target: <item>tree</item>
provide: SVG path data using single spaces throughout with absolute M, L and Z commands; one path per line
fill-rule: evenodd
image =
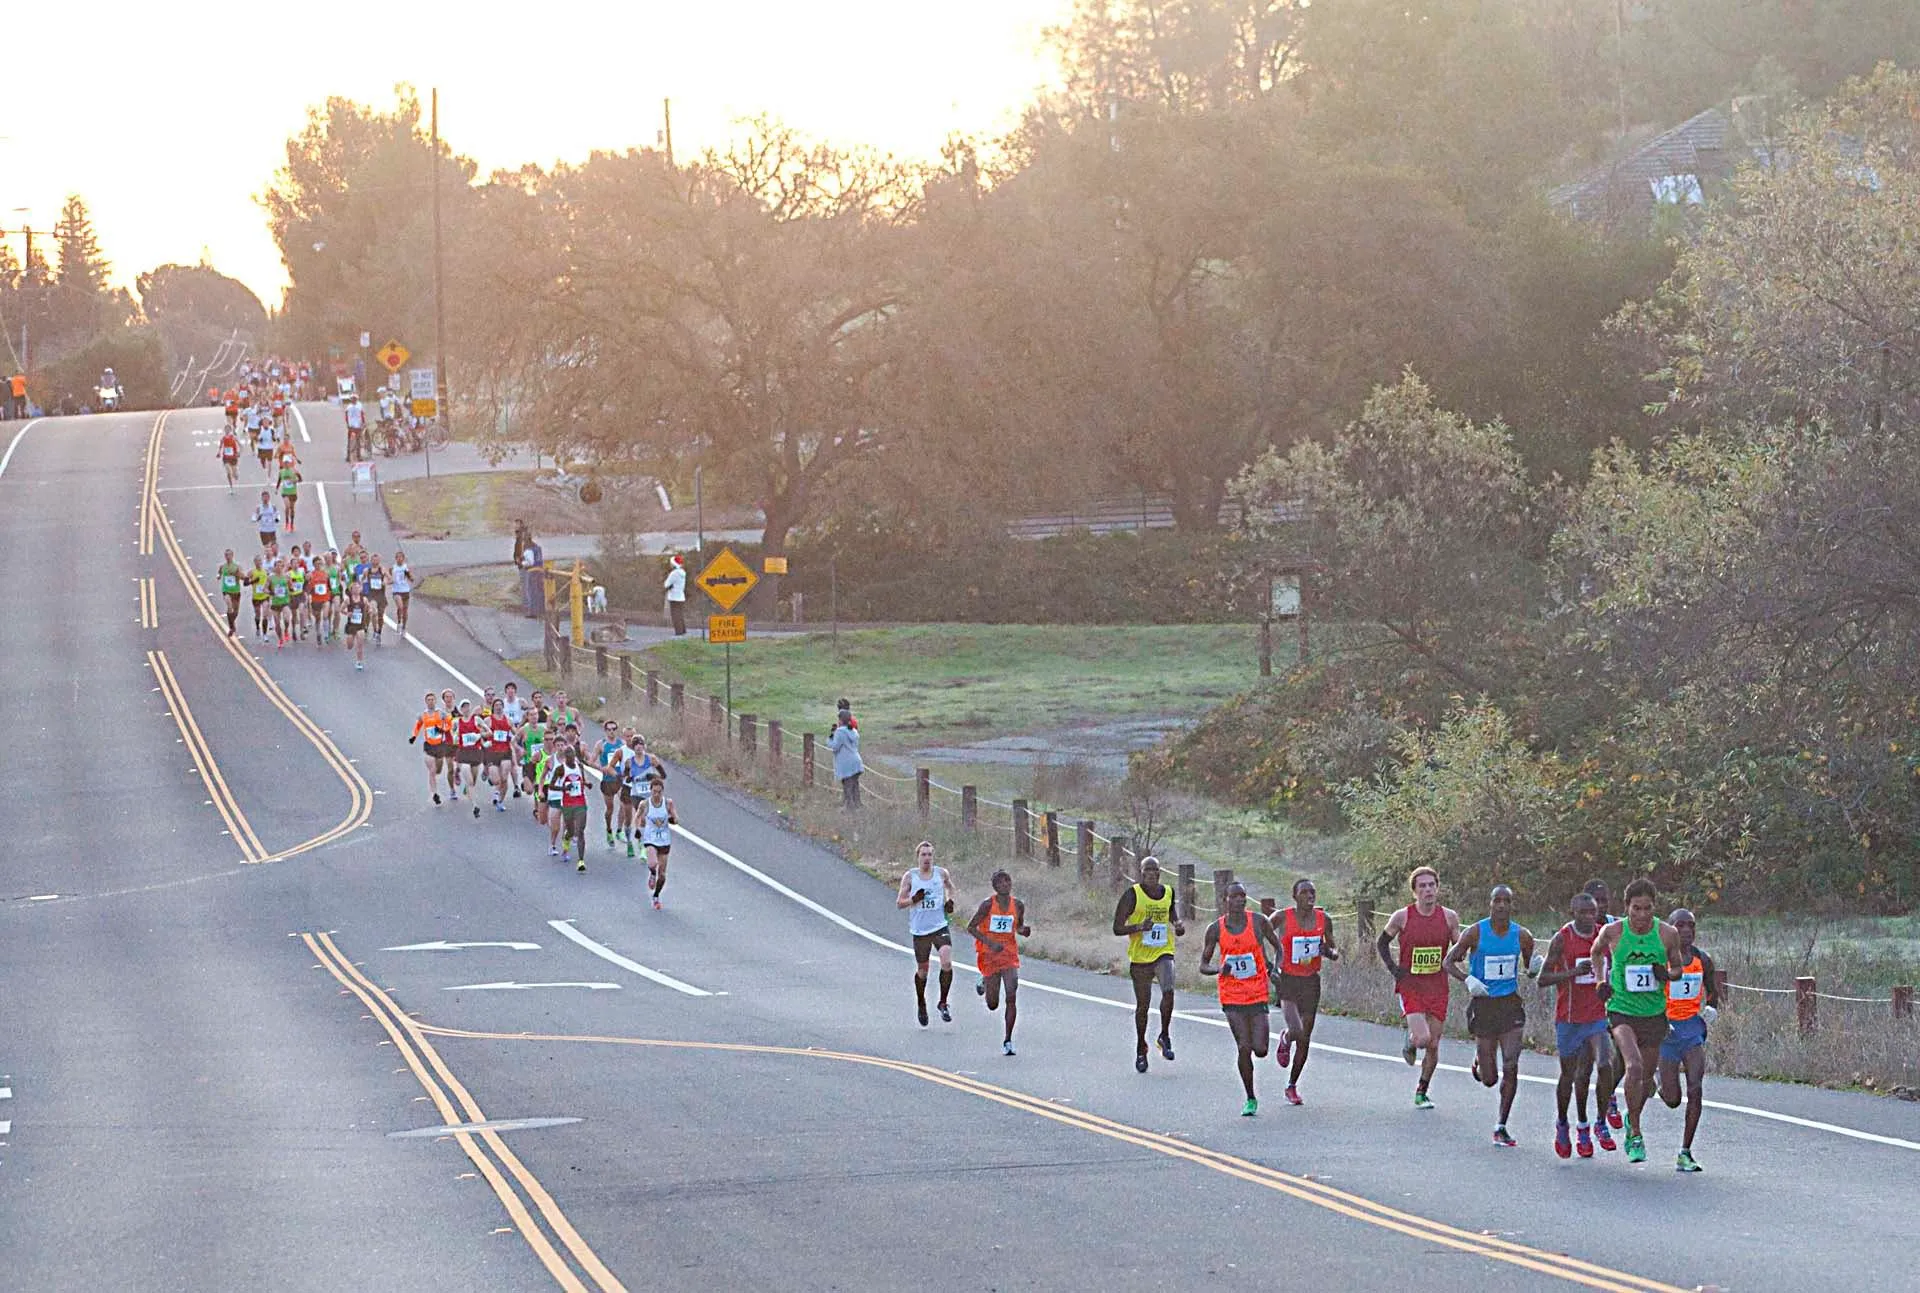
M 79 195 L 68 195 L 53 231 L 57 250 L 57 261 L 52 281 L 54 285 L 97 295 L 105 290 L 109 265 L 101 252 L 86 203 Z
M 1283 85 L 1295 71 L 1295 43 L 1305 4 L 1298 0 L 1077 0 L 1069 22 L 1048 32 L 1066 77 L 1066 92 L 1078 115 L 1102 119 L 1139 105 L 1151 114 L 1222 110 L 1262 99 Z

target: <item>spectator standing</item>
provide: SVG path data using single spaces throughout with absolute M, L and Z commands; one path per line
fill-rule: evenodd
M 10 387 L 11 416 L 17 419 L 27 417 L 26 380 L 25 374 L 17 373 L 11 377 Z
M 517 535 L 516 544 L 523 585 L 523 598 L 526 616 L 536 618 L 544 617 L 545 612 L 544 557 L 543 550 L 523 523 L 524 544 Z
M 843 807 L 853 809 L 860 808 L 859 779 L 865 768 L 859 751 L 860 737 L 849 710 L 841 710 L 837 716 L 835 726 L 828 739 L 828 747 L 834 757 L 834 772 L 841 785 L 843 793 Z
M 664 582 L 665 597 L 675 636 L 684 636 L 686 632 L 685 613 L 687 576 L 683 557 L 676 553 L 671 559 L 669 571 Z

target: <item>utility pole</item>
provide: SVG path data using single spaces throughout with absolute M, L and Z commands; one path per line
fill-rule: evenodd
M 437 410 L 443 426 L 451 433 L 452 429 L 450 407 L 447 397 L 448 383 L 448 359 L 445 340 L 444 317 L 440 164 L 440 139 L 438 127 L 438 94 L 436 86 L 431 92 L 433 266 L 435 323 L 436 385 Z M 426 463 L 426 474 L 431 477 L 430 446 Z
M 672 136 L 671 109 L 671 97 L 663 99 L 663 130 L 662 137 L 666 162 L 670 170 L 674 168 L 674 158 Z

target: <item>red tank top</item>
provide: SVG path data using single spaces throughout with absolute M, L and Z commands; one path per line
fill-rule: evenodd
M 1414 903 L 1405 908 L 1405 918 L 1398 942 L 1400 967 L 1415 976 L 1443 976 L 1443 963 L 1451 938 L 1444 907 L 1437 905 L 1431 915 L 1422 915 Z M 1445 977 L 1427 980 L 1445 985 Z
M 503 753 L 509 751 L 513 726 L 504 715 L 495 714 L 490 719 L 490 744 L 493 751 Z
M 1555 1016 L 1556 1022 L 1577 1023 L 1593 1023 L 1603 1018 L 1606 1013 L 1597 993 L 1597 982 L 1590 969 L 1582 978 L 1557 985 Z M 1560 932 L 1563 967 L 1570 968 L 1580 959 L 1590 957 L 1593 946 L 1605 926 L 1597 923 L 1592 935 L 1582 936 L 1570 921 Z
M 976 940 L 976 961 L 979 971 L 985 976 L 1019 966 L 1018 937 L 1018 915 L 1014 897 L 1010 895 L 1004 899 L 994 893 L 989 900 L 986 930 L 992 940 Z
M 1267 969 L 1263 948 L 1255 929 L 1253 913 L 1247 912 L 1241 932 L 1235 933 L 1228 927 L 1228 917 L 1223 916 L 1217 921 L 1221 971 L 1217 978 L 1218 999 L 1222 1005 L 1264 1005 L 1268 1003 Z
M 1320 972 L 1322 960 L 1321 949 L 1328 923 L 1323 909 L 1315 907 L 1311 926 L 1303 925 L 1298 918 L 1297 908 L 1289 907 L 1285 910 L 1280 941 L 1282 959 L 1280 969 L 1283 975 L 1309 977 Z M 1304 956 L 1299 953 L 1311 953 Z

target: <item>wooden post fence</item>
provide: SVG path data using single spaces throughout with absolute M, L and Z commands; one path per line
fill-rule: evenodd
M 1276 900 L 1272 897 L 1260 897 L 1259 903 L 1262 914 L 1270 918 L 1276 913 Z
M 1216 919 L 1225 914 L 1225 891 L 1234 880 L 1234 872 L 1230 869 L 1215 869 L 1213 873 L 1214 883 L 1214 914 Z
M 552 621 L 543 620 L 543 665 L 550 673 L 558 669 L 557 638 Z
M 564 635 L 556 635 L 556 644 L 559 658 L 558 665 L 562 677 L 571 680 L 573 671 L 573 646 L 570 638 Z
M 769 720 L 767 724 L 769 759 L 769 765 L 777 773 L 780 769 L 783 752 L 783 726 L 781 720 Z
M 675 682 L 670 685 L 669 695 L 671 712 L 678 714 L 684 712 L 685 706 L 685 688 L 683 683 Z
M 757 716 L 753 714 L 741 714 L 739 718 L 739 740 L 744 753 L 750 755 L 755 751 L 757 742 Z
M 1794 981 L 1796 1012 L 1799 1031 L 1804 1034 L 1814 1032 L 1817 1027 L 1817 984 L 1814 976 L 1797 976 Z
M 1195 864 L 1189 863 L 1180 863 L 1177 868 L 1176 895 L 1176 911 L 1182 922 L 1195 920 L 1197 899 L 1197 882 Z
M 646 702 L 649 707 L 657 707 L 659 703 L 659 687 L 660 677 L 658 671 L 650 669 L 645 672 L 645 688 Z
M 1057 869 L 1062 863 L 1059 826 L 1059 816 L 1057 810 L 1047 810 L 1044 815 L 1044 834 L 1047 866 Z
M 1130 841 L 1128 837 L 1116 835 L 1110 839 L 1108 852 L 1109 868 L 1109 885 L 1116 890 L 1123 888 L 1129 883 L 1126 867 Z
M 810 789 L 815 783 L 815 733 L 805 732 L 802 739 L 802 785 Z
M 620 683 L 622 692 L 630 695 L 634 690 L 634 678 L 631 657 L 623 653 L 620 658 Z
M 977 789 L 974 785 L 964 784 L 961 793 L 961 821 L 963 830 L 970 832 L 977 830 L 978 804 Z
M 709 724 L 713 727 L 721 726 L 724 718 L 723 703 L 719 697 L 709 697 Z
M 1014 835 L 1014 849 L 1016 857 L 1030 857 L 1032 852 L 1032 841 L 1028 801 L 1024 799 L 1015 799 L 1012 803 L 1012 819 Z
M 1091 882 L 1094 872 L 1094 821 L 1083 819 L 1076 822 L 1077 868 L 1080 879 L 1084 882 Z
M 1715 968 L 1715 981 L 1716 997 L 1722 1010 L 1731 1006 L 1731 992 L 1729 980 L 1729 972 L 1723 969 Z
M 1372 901 L 1359 898 L 1356 902 L 1356 939 L 1362 945 L 1373 942 L 1375 934 L 1375 911 Z
M 600 678 L 607 677 L 609 669 L 609 659 L 607 649 L 603 644 L 595 644 L 594 649 L 594 655 L 596 676 Z
M 924 820 L 930 817 L 930 797 L 931 793 L 930 770 L 925 768 L 915 768 L 915 785 L 916 805 L 919 816 Z
M 1913 1018 L 1913 1000 L 1914 990 L 1912 985 L 1895 985 L 1892 990 L 1892 1015 L 1896 1020 Z

